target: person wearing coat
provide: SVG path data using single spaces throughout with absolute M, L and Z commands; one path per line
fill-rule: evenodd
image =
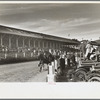
M 70 67 L 70 60 L 71 56 L 69 52 L 67 54 L 67 65 L 69 69 Z
M 61 73 L 63 74 L 64 73 L 65 65 L 65 58 L 63 54 L 60 59 L 60 65 Z
M 90 59 L 91 47 L 91 46 L 90 42 L 87 42 L 86 49 L 85 59 L 91 60 Z

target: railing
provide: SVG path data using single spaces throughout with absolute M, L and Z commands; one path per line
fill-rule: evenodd
M 33 53 L 34 52 L 0 52 L 0 64 L 13 63 L 21 62 L 30 61 L 38 60 L 38 55 Z

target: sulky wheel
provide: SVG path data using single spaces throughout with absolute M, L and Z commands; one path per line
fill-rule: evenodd
M 87 82 L 97 81 L 100 81 L 100 73 L 92 72 L 89 74 L 88 75 L 86 81 L 87 79 Z
M 75 70 L 74 69 L 70 69 L 70 71 L 69 69 L 66 75 L 66 79 L 67 77 L 68 82 L 70 82 L 74 81 L 74 74 Z
M 96 76 L 91 78 L 87 81 L 90 82 L 100 82 L 100 77 L 98 76 Z
M 76 82 L 81 82 L 84 81 L 82 82 L 86 81 L 86 72 L 83 70 L 79 70 L 75 72 L 75 78 Z

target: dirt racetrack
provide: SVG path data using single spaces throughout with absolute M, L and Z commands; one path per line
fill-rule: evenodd
M 20 63 L 12 64 L 0 65 L 0 82 L 46 82 L 47 68 L 45 65 L 45 70 L 41 72 L 39 72 L 39 67 L 36 65 L 38 65 L 38 61 L 30 61 L 32 62 L 28 62 Z

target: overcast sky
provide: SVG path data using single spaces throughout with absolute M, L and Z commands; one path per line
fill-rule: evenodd
M 40 3 L 41 4 L 0 4 L 0 24 L 12 27 L 23 29 L 41 33 L 48 34 L 52 35 L 59 36 L 67 38 L 73 38 L 77 39 L 82 40 L 82 39 L 95 40 L 99 39 L 100 35 L 100 4 L 73 4 L 63 3 L 57 4 L 53 3 L 49 4 L 45 3 L 44 4 Z

